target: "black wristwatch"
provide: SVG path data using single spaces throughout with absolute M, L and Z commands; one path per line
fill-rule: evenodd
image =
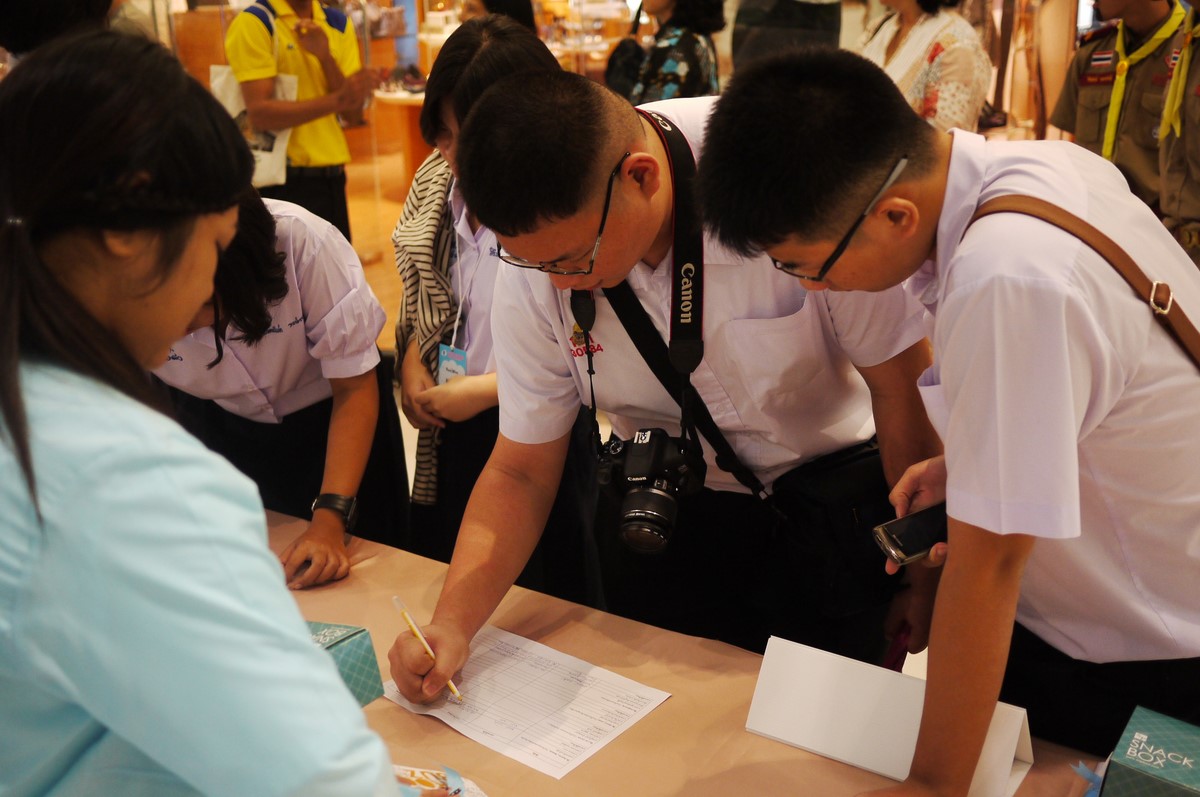
M 329 509 L 338 513 L 343 518 L 344 529 L 347 534 L 352 533 L 356 524 L 358 513 L 357 498 L 329 493 L 322 493 L 315 498 L 310 509 L 314 512 L 318 509 Z

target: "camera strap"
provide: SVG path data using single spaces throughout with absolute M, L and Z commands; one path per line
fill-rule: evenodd
M 768 496 L 764 486 L 751 469 L 744 465 L 715 422 L 702 398 L 688 379 L 673 368 L 667 347 L 640 302 L 627 283 L 623 282 L 612 288 L 604 289 L 605 296 L 643 358 L 661 384 L 680 404 L 682 410 L 686 401 L 695 420 L 695 426 L 713 447 L 718 467 L 734 475 L 740 483 L 762 499 L 767 500 Z
M 655 112 L 636 109 L 639 114 L 652 123 L 666 147 L 673 189 L 672 299 L 668 353 L 671 365 L 686 380 L 703 359 L 703 233 L 697 209 L 694 184 L 696 175 L 695 158 L 685 137 L 671 122 Z
M 768 497 L 765 487 L 750 469 L 743 464 L 716 424 L 702 398 L 691 384 L 689 377 L 703 359 L 703 232 L 696 207 L 694 184 L 696 169 L 694 156 L 686 139 L 674 124 L 657 113 L 634 109 L 654 125 L 666 146 L 673 189 L 672 292 L 670 342 L 666 345 L 627 281 L 603 290 L 611 307 L 652 372 L 681 408 L 681 432 L 684 437 L 699 430 L 713 447 L 718 467 L 734 475 L 740 483 L 765 501 Z M 595 309 L 591 291 L 572 291 L 571 306 L 576 322 L 585 334 L 589 381 L 593 378 L 590 330 L 595 318 Z M 592 385 L 592 418 L 596 415 L 594 385 Z

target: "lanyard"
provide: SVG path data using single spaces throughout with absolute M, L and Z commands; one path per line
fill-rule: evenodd
M 1200 25 L 1195 24 L 1195 10 L 1190 8 L 1182 26 L 1187 31 L 1177 61 L 1172 66 L 1172 73 L 1166 96 L 1161 126 L 1163 133 L 1169 128 L 1177 138 L 1181 135 L 1181 122 L 1180 113 L 1190 66 L 1192 41 L 1200 34 Z
M 1158 48 L 1161 43 L 1175 34 L 1184 20 L 1184 12 L 1182 6 L 1176 2 L 1169 18 L 1150 39 L 1131 55 L 1126 56 L 1125 47 L 1125 36 L 1126 28 L 1123 19 L 1118 26 L 1116 44 L 1117 65 L 1106 122 L 1102 151 L 1103 158 L 1113 161 L 1117 128 L 1121 113 L 1128 71 Z
M 469 295 L 470 286 L 464 279 L 461 257 L 457 256 L 456 252 L 452 250 L 452 254 L 455 258 L 455 267 L 458 273 L 458 278 L 460 294 L 458 298 L 457 305 L 450 343 L 451 348 L 455 346 L 457 342 L 457 334 L 462 313 L 463 307 Z M 471 281 L 473 282 L 474 276 L 477 270 L 471 273 Z M 458 249 L 457 244 L 453 245 L 454 250 Z

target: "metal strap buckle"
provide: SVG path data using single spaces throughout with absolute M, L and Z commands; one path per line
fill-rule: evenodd
M 1148 300 L 1150 306 L 1154 312 L 1160 315 L 1167 315 L 1170 311 L 1173 305 L 1173 292 L 1168 284 L 1160 281 L 1154 281 L 1151 286 L 1150 293 Z M 1167 291 L 1167 297 L 1165 305 L 1161 305 L 1156 302 L 1156 294 L 1160 286 L 1165 287 Z

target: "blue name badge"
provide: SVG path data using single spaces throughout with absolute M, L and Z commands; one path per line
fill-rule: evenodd
M 467 357 L 465 350 L 444 344 L 439 344 L 438 355 L 437 384 L 445 384 L 453 377 L 466 375 Z

